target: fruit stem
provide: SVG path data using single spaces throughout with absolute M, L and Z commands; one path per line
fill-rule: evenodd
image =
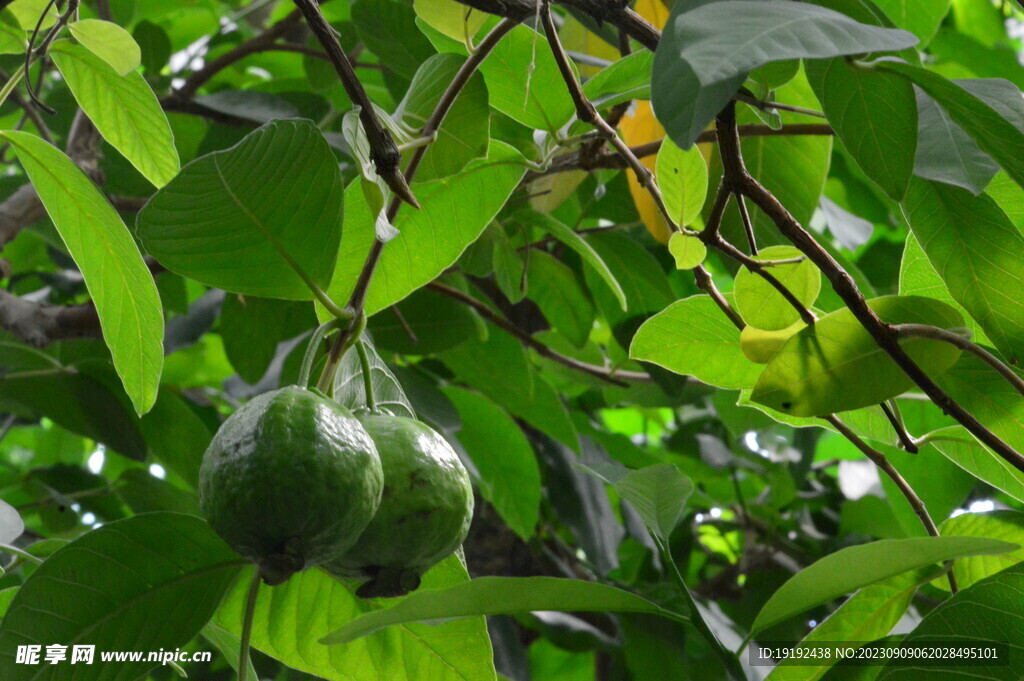
M 343 333 L 347 334 L 343 344 L 336 356 L 330 355 L 324 367 L 316 388 L 330 397 L 333 397 L 333 389 L 334 375 L 341 360 L 350 347 L 359 340 L 366 326 L 366 314 L 361 314 Z
M 364 343 L 360 340 L 356 345 L 356 349 L 359 357 L 363 379 L 366 405 L 371 411 L 376 410 L 376 403 L 374 393 L 368 354 Z
M 250 644 L 253 620 L 261 578 L 259 569 L 255 569 L 248 592 L 242 626 L 238 670 L 238 681 L 246 681 L 250 662 Z
M 318 327 L 312 334 L 305 353 L 299 374 L 298 383 L 301 387 L 308 387 L 309 378 L 317 349 L 325 336 L 333 330 L 341 327 L 347 324 L 349 320 L 337 319 L 333 319 Z

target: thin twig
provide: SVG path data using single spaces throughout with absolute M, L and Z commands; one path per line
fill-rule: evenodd
M 893 427 L 904 449 L 909 453 L 914 454 L 918 453 L 919 449 L 913 438 L 906 429 L 905 425 L 897 412 L 892 409 L 888 402 L 882 402 L 880 406 Z
M 936 327 L 920 324 L 899 324 L 891 328 L 900 338 L 915 337 L 933 339 L 951 344 L 973 355 L 984 362 L 998 373 L 1020 393 L 1024 396 L 1024 380 L 997 357 L 981 346 L 974 343 L 967 338 L 957 333 Z
M 205 62 L 203 66 L 184 80 L 180 87 L 174 90 L 169 99 L 184 101 L 193 97 L 200 88 L 208 82 L 220 72 L 241 60 L 251 55 L 269 49 L 281 37 L 298 24 L 302 15 L 296 10 L 291 13 L 284 18 L 255 36 L 216 58 Z
M 486 304 L 463 292 L 440 282 L 434 280 L 427 287 L 470 306 L 483 317 L 536 351 L 542 356 L 575 370 L 582 372 L 618 386 L 626 386 L 630 382 L 652 382 L 651 377 L 647 373 L 610 369 L 590 364 L 559 353 L 533 337 L 527 332 L 519 328 L 493 310 Z
M 765 264 L 745 254 L 719 235 L 716 238 L 705 243 L 740 263 L 751 272 L 759 276 L 780 293 L 783 297 L 798 313 L 804 323 L 810 326 L 816 323 L 817 319 L 813 312 L 799 300 L 794 293 L 771 273 Z
M 835 427 L 837 431 L 849 441 L 891 479 L 906 499 L 929 535 L 936 537 L 940 536 L 938 529 L 927 510 L 925 505 L 911 485 L 902 476 L 881 452 L 869 446 L 835 415 L 829 415 L 824 418 Z M 949 570 L 947 574 L 952 594 L 956 593 L 958 589 L 953 571 Z
M 748 242 L 751 254 L 754 256 L 758 255 L 758 249 L 756 237 L 753 224 L 746 203 L 746 201 L 742 194 L 736 194 L 737 206 Z
M 582 169 L 620 169 L 629 167 L 624 158 L 616 152 L 601 154 L 588 159 L 581 150 L 555 157 L 545 170 L 529 174 L 525 181 L 531 181 L 541 176 Z M 834 131 L 829 124 L 788 124 L 777 130 L 762 124 L 739 125 L 740 137 L 810 136 L 834 136 Z M 644 158 L 658 153 L 663 141 L 659 139 L 629 148 L 637 158 Z M 717 133 L 713 130 L 701 132 L 695 143 L 717 143 Z

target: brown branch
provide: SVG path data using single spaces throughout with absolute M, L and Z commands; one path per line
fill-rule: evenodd
M 530 173 L 525 180 L 528 182 L 542 176 L 575 170 L 612 169 L 621 169 L 629 167 L 626 161 L 620 154 L 614 152 L 595 155 L 589 158 L 582 150 L 555 157 L 544 171 Z M 788 124 L 777 130 L 762 124 L 739 125 L 740 137 L 809 136 L 834 136 L 834 131 L 829 124 Z M 643 158 L 657 153 L 662 145 L 662 139 L 629 148 L 637 158 Z M 717 143 L 717 133 L 713 130 L 701 132 L 695 143 Z
M 599 23 L 611 24 L 651 51 L 655 51 L 660 35 L 660 31 L 624 3 L 613 0 L 560 0 L 560 4 L 577 9 L 587 14 Z M 458 2 L 483 12 L 506 18 L 517 24 L 535 18 L 537 11 L 537 0 L 457 0 Z
M 748 256 L 723 238 L 716 232 L 713 238 L 704 239 L 705 232 L 700 233 L 703 241 L 725 255 L 742 264 L 746 269 L 762 278 L 780 293 L 783 297 L 799 314 L 803 322 L 809 326 L 813 325 L 817 320 L 813 312 L 806 307 L 790 290 L 771 273 L 765 263 Z
M 463 63 L 424 125 L 424 130 L 436 131 L 440 127 L 454 102 L 479 66 L 507 33 L 515 26 L 514 22 L 506 20 L 496 25 L 481 42 L 473 54 Z M 385 244 L 380 239 L 375 237 L 364 263 L 348 303 L 348 308 L 354 311 L 356 317 L 362 314 L 368 289 Z M 326 368 L 335 365 L 348 342 L 352 327 L 339 332 L 331 348 Z M 405 172 L 403 182 L 412 182 L 419 165 L 428 145 L 424 145 L 414 150 Z M 397 197 L 392 199 L 387 209 L 388 222 L 394 222 L 402 202 Z
M 382 124 L 372 103 L 357 76 L 350 60 L 342 47 L 334 30 L 321 13 L 317 0 L 293 0 L 305 18 L 306 22 L 326 53 L 351 101 L 360 107 L 359 116 L 371 150 L 371 157 L 378 175 L 383 179 L 394 194 L 418 209 L 419 205 L 410 189 L 406 179 L 400 169 L 401 155 L 389 130 Z
M 457 289 L 434 280 L 427 287 L 470 306 L 483 317 L 536 351 L 542 356 L 568 367 L 610 383 L 621 386 L 629 385 L 625 382 L 652 382 L 651 376 L 643 372 L 621 371 L 593 365 L 559 353 L 533 337 L 491 309 L 488 305 Z
M 213 60 L 208 61 L 199 69 L 186 78 L 181 86 L 165 99 L 183 102 L 192 98 L 200 88 L 208 82 L 220 72 L 232 65 L 253 54 L 269 49 L 279 39 L 300 22 L 301 14 L 295 10 L 283 19 L 254 37 L 244 42 Z
M 0 327 L 32 347 L 42 347 L 59 340 L 78 338 L 97 338 L 101 335 L 98 315 L 92 303 L 70 306 L 39 305 L 12 294 L 4 289 L 0 289 Z
M 1024 396 L 1024 380 L 998 358 L 984 348 L 972 342 L 967 338 L 957 333 L 936 327 L 919 324 L 900 324 L 893 327 L 895 334 L 902 338 L 915 337 L 933 339 L 951 344 L 973 355 L 984 362 L 998 373 L 1020 393 Z
M 869 306 L 850 275 L 799 223 L 773 195 L 748 173 L 743 163 L 735 117 L 735 105 L 731 104 L 718 117 L 719 146 L 724 172 L 734 190 L 748 197 L 774 222 L 781 233 L 813 262 L 822 271 L 836 292 L 874 340 L 906 374 L 945 413 L 953 417 L 980 440 L 1017 469 L 1024 472 L 1024 455 L 1018 452 L 986 427 L 972 414 L 968 412 L 940 387 L 907 353 L 900 344 L 892 326 L 883 322 Z
M 901 419 L 887 402 L 882 402 L 880 406 L 884 414 L 894 429 L 901 444 L 906 451 L 912 454 L 918 453 L 919 448 L 913 437 L 909 433 Z
M 824 418 L 837 429 L 836 430 L 848 440 L 892 480 L 906 499 L 929 535 L 936 537 L 940 536 L 938 529 L 927 510 L 923 502 L 912 487 L 881 452 L 871 447 L 852 431 L 836 415 L 829 415 Z M 951 569 L 947 574 L 952 593 L 956 593 L 958 589 L 953 573 Z

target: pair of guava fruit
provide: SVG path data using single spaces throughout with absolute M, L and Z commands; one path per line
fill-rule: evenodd
M 233 549 L 256 563 L 265 583 L 275 586 L 306 567 L 321 566 L 335 576 L 368 580 L 356 593 L 362 597 L 398 596 L 418 587 L 422 573 L 457 549 L 468 532 L 474 505 L 469 475 L 450 445 L 435 431 L 417 420 L 370 412 L 354 415 L 348 409 L 312 390 L 294 386 L 263 394 L 247 402 L 222 424 L 204 455 L 199 478 L 200 509 L 211 525 Z

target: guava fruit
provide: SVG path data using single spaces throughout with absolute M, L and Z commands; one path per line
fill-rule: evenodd
M 373 413 L 357 415 L 377 447 L 384 470 L 384 485 L 381 503 L 373 519 L 355 544 L 339 558 L 324 567 L 335 576 L 370 579 L 356 591 L 360 597 L 382 597 L 399 596 L 418 587 L 423 573 L 456 550 L 468 534 L 474 503 L 469 475 L 453 449 L 443 437 L 424 423 L 409 418 Z
M 240 554 L 256 562 L 266 584 L 280 584 L 297 571 L 335 559 L 352 546 L 374 516 L 380 502 L 384 477 L 374 442 L 349 410 L 312 390 L 292 386 L 255 397 L 224 421 L 204 454 L 199 477 L 200 510 L 218 534 Z

